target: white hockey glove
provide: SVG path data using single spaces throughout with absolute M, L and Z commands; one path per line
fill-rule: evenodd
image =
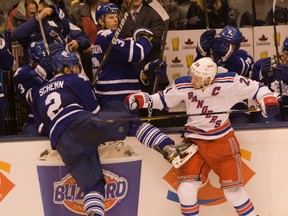
M 142 93 L 137 93 L 128 95 L 124 100 L 124 102 L 128 107 L 131 110 L 139 109 L 144 108 L 151 108 L 153 103 L 151 98 L 149 94 L 145 92 L 140 92 Z
M 261 98 L 260 102 L 260 106 L 262 110 L 262 114 L 265 118 L 270 117 L 272 117 L 278 114 L 279 114 L 279 106 L 278 97 L 277 99 L 278 94 L 274 93 L 270 93 L 272 94 L 265 95 Z

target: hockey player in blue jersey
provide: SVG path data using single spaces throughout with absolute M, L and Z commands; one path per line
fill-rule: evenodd
M 258 101 L 262 110 L 262 115 L 266 116 L 272 116 L 279 113 L 279 106 L 276 94 L 272 92 L 263 84 L 239 75 L 234 72 L 230 72 L 217 74 L 217 66 L 210 57 L 203 57 L 192 64 L 189 73 L 191 75 L 181 77 L 174 80 L 173 84 L 161 92 L 151 95 L 144 93 L 138 93 L 128 96 L 126 101 L 131 109 L 138 109 L 151 106 L 155 109 L 168 109 L 177 106 L 180 102 L 185 102 L 186 114 L 195 116 L 189 116 L 185 125 L 185 129 L 184 138 L 194 143 L 198 146 L 198 150 L 179 170 L 178 182 L 179 180 L 178 193 L 182 214 L 186 216 L 199 216 L 200 204 L 197 199 L 198 191 L 208 179 L 208 174 L 212 169 L 219 177 L 219 181 L 225 197 L 234 207 L 237 215 L 246 216 L 256 216 L 253 204 L 243 186 L 242 165 L 241 160 L 240 145 L 234 133 L 234 130 L 229 120 L 229 112 L 218 114 L 216 113 L 228 111 L 232 108 L 234 104 L 247 98 Z M 197 113 L 203 114 L 207 115 L 197 115 Z
M 31 18 L 16 28 L 13 32 L 13 36 L 23 47 L 25 53 L 27 53 L 30 42 L 39 40 L 44 39 L 41 33 L 41 28 L 38 22 L 42 23 L 44 33 L 48 44 L 57 43 L 61 43 L 65 46 L 67 46 L 70 51 L 81 51 L 85 50 L 90 47 L 90 40 L 88 36 L 78 27 L 73 24 L 65 15 L 63 11 L 56 5 L 47 5 L 40 11 L 39 9 L 39 14 Z
M 38 40 L 40 41 L 35 41 L 31 42 L 29 46 L 28 53 L 30 59 L 30 63 L 24 65 L 17 69 L 13 76 L 13 79 L 16 90 L 16 93 L 20 95 L 27 103 L 28 115 L 26 122 L 23 127 L 22 131 L 22 135 L 39 136 L 39 134 L 36 129 L 34 122 L 34 117 L 30 111 L 31 97 L 31 91 L 33 87 L 41 85 L 48 80 L 52 78 L 52 74 L 53 70 L 52 65 L 52 60 L 54 53 L 65 49 L 62 45 L 58 43 L 50 45 L 49 49 L 50 55 L 47 51 L 43 40 Z
M 207 56 L 211 57 L 218 66 L 227 71 L 233 71 L 237 73 L 242 76 L 249 77 L 249 74 L 252 69 L 253 61 L 253 57 L 244 50 L 239 48 L 243 39 L 242 34 L 238 28 L 228 25 L 223 28 L 218 35 L 215 29 L 211 29 L 204 32 L 201 36 L 198 42 L 196 50 L 197 54 L 195 61 L 202 57 Z M 251 122 L 250 113 L 244 113 L 230 114 L 230 120 L 234 123 L 247 123 Z M 236 104 L 232 109 L 241 109 L 245 110 L 248 106 L 248 101 L 244 99 L 244 101 Z
M 135 31 L 132 40 L 131 38 L 127 39 L 121 38 L 121 33 L 115 42 L 109 55 L 101 71 L 100 71 L 96 85 L 96 94 L 100 105 L 104 105 L 112 100 L 116 100 L 123 101 L 127 95 L 141 91 L 139 81 L 140 73 L 135 70 L 132 63 L 142 61 L 152 48 L 151 40 L 153 39 L 153 34 L 149 29 L 141 28 Z M 101 28 L 97 35 L 94 45 L 94 49 L 92 55 L 92 63 L 94 69 L 96 72 L 104 57 L 105 53 L 115 34 L 119 24 L 119 9 L 114 3 L 101 3 L 96 10 L 96 18 Z M 136 137 L 141 143 L 150 148 L 154 148 L 160 152 L 170 163 L 174 160 L 180 160 L 179 152 L 186 149 L 188 145 L 184 144 L 178 147 L 173 146 L 174 141 L 166 135 L 162 133 L 159 129 L 147 122 L 142 122 L 134 122 L 135 134 Z
M 112 101 L 100 107 L 98 103 L 91 83 L 87 77 L 80 75 L 81 66 L 79 60 L 75 54 L 64 51 L 56 53 L 52 62 L 55 69 L 54 77 L 39 88 L 33 89 L 33 97 L 32 108 L 38 130 L 42 135 L 49 136 L 52 148 L 57 150 L 70 174 L 71 174 L 84 194 L 84 208 L 87 215 L 102 216 L 105 214 L 104 201 L 104 188 L 105 182 L 98 154 L 98 146 L 104 142 L 125 139 L 126 135 L 129 130 L 129 125 L 127 121 L 106 122 L 105 119 L 119 119 L 132 117 L 127 109 L 121 101 Z
M 276 65 L 276 60 L 270 57 L 260 59 L 255 62 L 253 67 L 252 74 L 252 79 L 258 81 L 262 82 L 270 88 L 271 90 L 280 94 L 281 92 L 282 99 L 281 97 L 282 108 L 281 113 L 269 119 L 270 122 L 288 120 L 288 60 L 288 37 L 283 42 L 282 49 L 279 61 L 280 64 Z M 268 120 L 260 116 L 255 114 L 256 118 L 255 119 L 256 122 L 265 122 Z M 280 88 L 280 81 L 281 83 L 281 91 Z

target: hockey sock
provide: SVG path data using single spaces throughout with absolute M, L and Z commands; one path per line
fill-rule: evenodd
M 235 188 L 223 189 L 226 199 L 233 205 L 236 211 L 239 216 L 256 216 L 256 213 L 255 213 L 253 204 L 249 198 L 248 194 L 244 189 L 243 187 L 239 187 Z
M 165 147 L 164 146 L 171 144 L 174 144 L 174 141 L 171 139 L 161 131 L 160 130 L 149 123 L 145 122 L 146 123 L 141 124 L 138 129 L 136 133 L 136 137 L 141 143 L 150 148 L 153 148 L 156 144 L 161 150 Z
M 184 181 L 186 182 L 181 182 L 178 187 L 177 193 L 178 193 L 179 200 L 181 205 L 181 211 L 183 215 L 188 216 L 198 216 L 199 212 L 199 206 L 197 198 L 198 191 L 201 186 L 202 183 L 199 181 Z
M 87 194 L 86 194 L 84 198 L 84 207 L 85 211 L 87 214 L 88 215 L 92 213 L 94 213 L 94 216 L 104 216 L 105 214 L 104 199 L 103 195 L 97 192 L 91 192 Z
M 187 216 L 198 216 L 199 212 L 199 204 L 197 203 L 193 205 L 182 205 L 181 203 L 181 209 L 182 215 Z

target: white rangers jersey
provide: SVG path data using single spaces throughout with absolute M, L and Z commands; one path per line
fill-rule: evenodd
M 207 115 L 191 116 L 189 117 L 185 126 L 185 138 L 196 138 L 208 140 L 216 139 L 224 136 L 233 130 L 229 120 L 229 114 L 210 114 L 208 113 L 228 111 L 233 107 L 233 105 L 245 99 L 250 98 L 259 101 L 265 94 L 272 94 L 268 87 L 260 83 L 239 75 L 233 72 L 217 74 L 212 84 L 203 90 L 199 89 L 194 89 L 191 83 L 192 76 L 186 76 L 176 79 L 172 85 L 161 92 L 152 95 L 153 104 L 153 108 L 158 109 L 168 109 L 173 107 L 182 102 L 185 102 L 187 114 L 207 113 Z

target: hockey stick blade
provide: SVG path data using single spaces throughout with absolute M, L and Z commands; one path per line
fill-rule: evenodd
M 143 117 L 134 117 L 130 118 L 114 119 L 100 119 L 96 117 L 92 117 L 93 120 L 95 121 L 104 122 L 108 122 L 112 123 L 122 121 L 138 121 L 136 120 L 144 121 L 161 120 L 168 119 L 181 118 L 185 118 L 194 116 L 211 115 L 229 114 L 236 113 L 243 113 L 247 112 L 251 113 L 254 112 L 258 112 L 262 110 L 260 109 L 247 109 L 245 110 L 234 110 L 215 112 L 202 113 L 186 114 L 181 114 L 165 115 L 161 116 Z
M 187 162 L 198 150 L 198 146 L 194 144 L 193 144 L 190 146 L 183 152 L 177 156 L 172 160 L 172 165 L 177 169 L 179 168 Z

